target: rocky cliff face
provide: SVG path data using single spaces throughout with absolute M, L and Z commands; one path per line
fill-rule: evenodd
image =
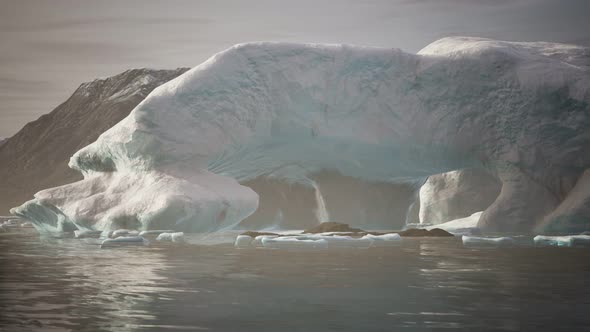
M 0 214 L 7 214 L 9 209 L 29 199 L 38 191 L 44 188 L 62 185 L 82 179 L 81 174 L 67 167 L 69 159 L 76 151 L 96 140 L 99 135 L 127 116 L 131 110 L 141 102 L 153 89 L 185 72 L 186 67 L 174 70 L 159 70 L 141 69 L 129 70 L 115 76 L 82 84 L 70 98 L 51 112 L 28 124 L 14 136 L 0 142 Z

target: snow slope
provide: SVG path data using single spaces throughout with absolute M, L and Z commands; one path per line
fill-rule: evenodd
M 502 181 L 501 194 L 480 218 L 480 227 L 500 231 L 527 231 L 545 226 L 544 218 L 565 198 L 584 169 L 590 167 L 590 77 L 588 48 L 548 43 L 516 43 L 461 37 L 441 39 L 414 55 L 399 50 L 335 45 L 264 43 L 239 44 L 217 55 L 154 91 L 132 111 L 130 115 L 72 157 L 69 166 L 83 173 L 83 181 L 38 192 L 34 199 L 11 211 L 32 219 L 41 231 L 62 231 L 67 229 L 170 228 L 181 231 L 212 231 L 235 225 L 257 209 L 258 194 L 241 183 L 258 178 L 273 178 L 284 182 L 323 187 L 310 176 L 326 169 L 367 182 L 390 183 L 419 179 L 435 174 L 468 167 L 485 167 Z

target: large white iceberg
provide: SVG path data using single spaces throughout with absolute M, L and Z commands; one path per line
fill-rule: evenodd
M 36 193 L 35 198 L 12 210 L 14 214 L 28 217 L 40 231 L 65 231 L 77 229 L 170 229 L 187 232 L 206 232 L 230 228 L 254 212 L 258 205 L 258 193 L 241 184 L 260 178 L 320 187 L 310 176 L 325 169 L 369 183 L 396 183 L 467 167 L 486 168 L 503 182 L 500 195 L 481 217 L 479 226 L 496 231 L 531 231 L 534 227 L 543 230 L 561 217 L 557 214 L 550 220 L 542 220 L 559 205 L 585 169 L 590 167 L 590 55 L 588 48 L 560 44 L 506 42 L 475 38 L 445 38 L 431 44 L 415 55 L 394 49 L 334 45 L 263 43 L 240 44 L 218 54 L 184 74 L 154 90 L 130 115 L 73 156 L 69 165 L 83 174 L 85 180 Z

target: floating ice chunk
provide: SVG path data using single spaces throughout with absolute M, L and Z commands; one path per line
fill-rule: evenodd
M 101 247 L 101 248 L 105 248 L 122 246 L 145 245 L 145 246 L 149 245 L 149 241 L 142 237 L 138 236 L 127 236 L 129 237 L 120 236 L 120 237 L 113 239 L 106 239 L 102 242 Z
M 21 227 L 20 226 L 20 225 L 16 223 L 15 223 L 11 220 L 9 220 L 0 225 L 0 226 L 6 229 L 15 228 Z
M 388 233 L 390 234 L 376 235 L 368 234 L 362 237 L 362 239 L 368 239 L 373 241 L 371 245 L 372 246 L 376 247 L 389 246 L 396 246 L 400 244 L 402 240 L 401 236 L 399 234 L 395 233 Z
M 139 233 L 139 236 L 145 237 L 148 236 L 157 236 L 163 233 L 174 233 L 174 230 L 146 230 L 148 231 L 143 231 Z
M 373 242 L 373 240 L 366 238 L 355 238 L 348 236 L 331 236 L 316 234 L 277 237 L 273 238 L 270 237 L 262 238 L 261 241 L 264 247 L 281 248 L 297 248 L 301 247 L 316 248 L 323 248 L 327 247 L 334 248 L 368 248 Z
M 582 235 L 560 236 L 545 236 L 539 235 L 534 237 L 534 242 L 536 246 L 548 246 L 571 247 L 590 247 L 590 235 Z
M 514 239 L 507 237 L 497 237 L 493 238 L 468 236 L 462 236 L 462 241 L 465 246 L 509 246 L 514 244 Z
M 117 229 L 119 230 L 115 230 L 112 234 L 111 237 L 115 238 L 121 236 L 138 236 L 139 234 L 139 232 L 134 230 L 124 229 Z
M 0 232 L 7 232 L 11 230 L 11 229 L 15 229 L 15 230 L 23 228 L 32 228 L 33 226 L 31 222 L 22 220 L 23 219 L 11 219 L 7 220 L 3 221 L 5 222 L 0 223 Z
M 182 232 L 175 232 L 173 233 L 162 233 L 157 236 L 156 241 L 163 242 L 183 243 L 185 242 L 184 233 Z
M 74 233 L 74 237 L 77 238 L 98 238 L 101 236 L 102 232 L 103 231 L 97 230 L 75 230 Z
M 295 237 L 287 236 L 285 237 L 278 237 L 274 238 L 266 237 L 261 240 L 264 247 L 268 248 L 283 249 L 323 249 L 328 247 L 328 242 L 324 239 L 319 238 L 303 237 Z
M 259 235 L 258 237 L 257 235 L 251 243 L 252 246 L 257 247 L 263 247 L 263 245 L 262 240 L 265 238 L 274 238 L 279 237 L 276 235 Z
M 355 238 L 348 236 L 340 236 L 336 235 L 332 236 L 313 236 L 313 235 L 309 238 L 317 238 L 325 240 L 330 248 L 340 248 L 344 247 L 361 248 L 369 248 L 374 241 L 368 238 Z
M 253 239 L 251 236 L 245 235 L 238 235 L 236 239 L 234 245 L 237 248 L 245 248 L 250 247 L 253 241 Z

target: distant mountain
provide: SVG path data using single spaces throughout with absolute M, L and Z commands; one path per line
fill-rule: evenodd
M 29 199 L 38 191 L 44 188 L 57 186 L 83 179 L 81 174 L 67 167 L 69 159 L 76 151 L 96 140 L 98 136 L 121 120 L 154 89 L 185 72 L 189 68 L 181 68 L 172 70 L 133 69 L 105 79 L 99 79 L 81 85 L 70 98 L 51 112 L 24 126 L 16 135 L 4 140 L 0 140 L 0 215 L 7 214 L 10 208 L 16 206 Z

